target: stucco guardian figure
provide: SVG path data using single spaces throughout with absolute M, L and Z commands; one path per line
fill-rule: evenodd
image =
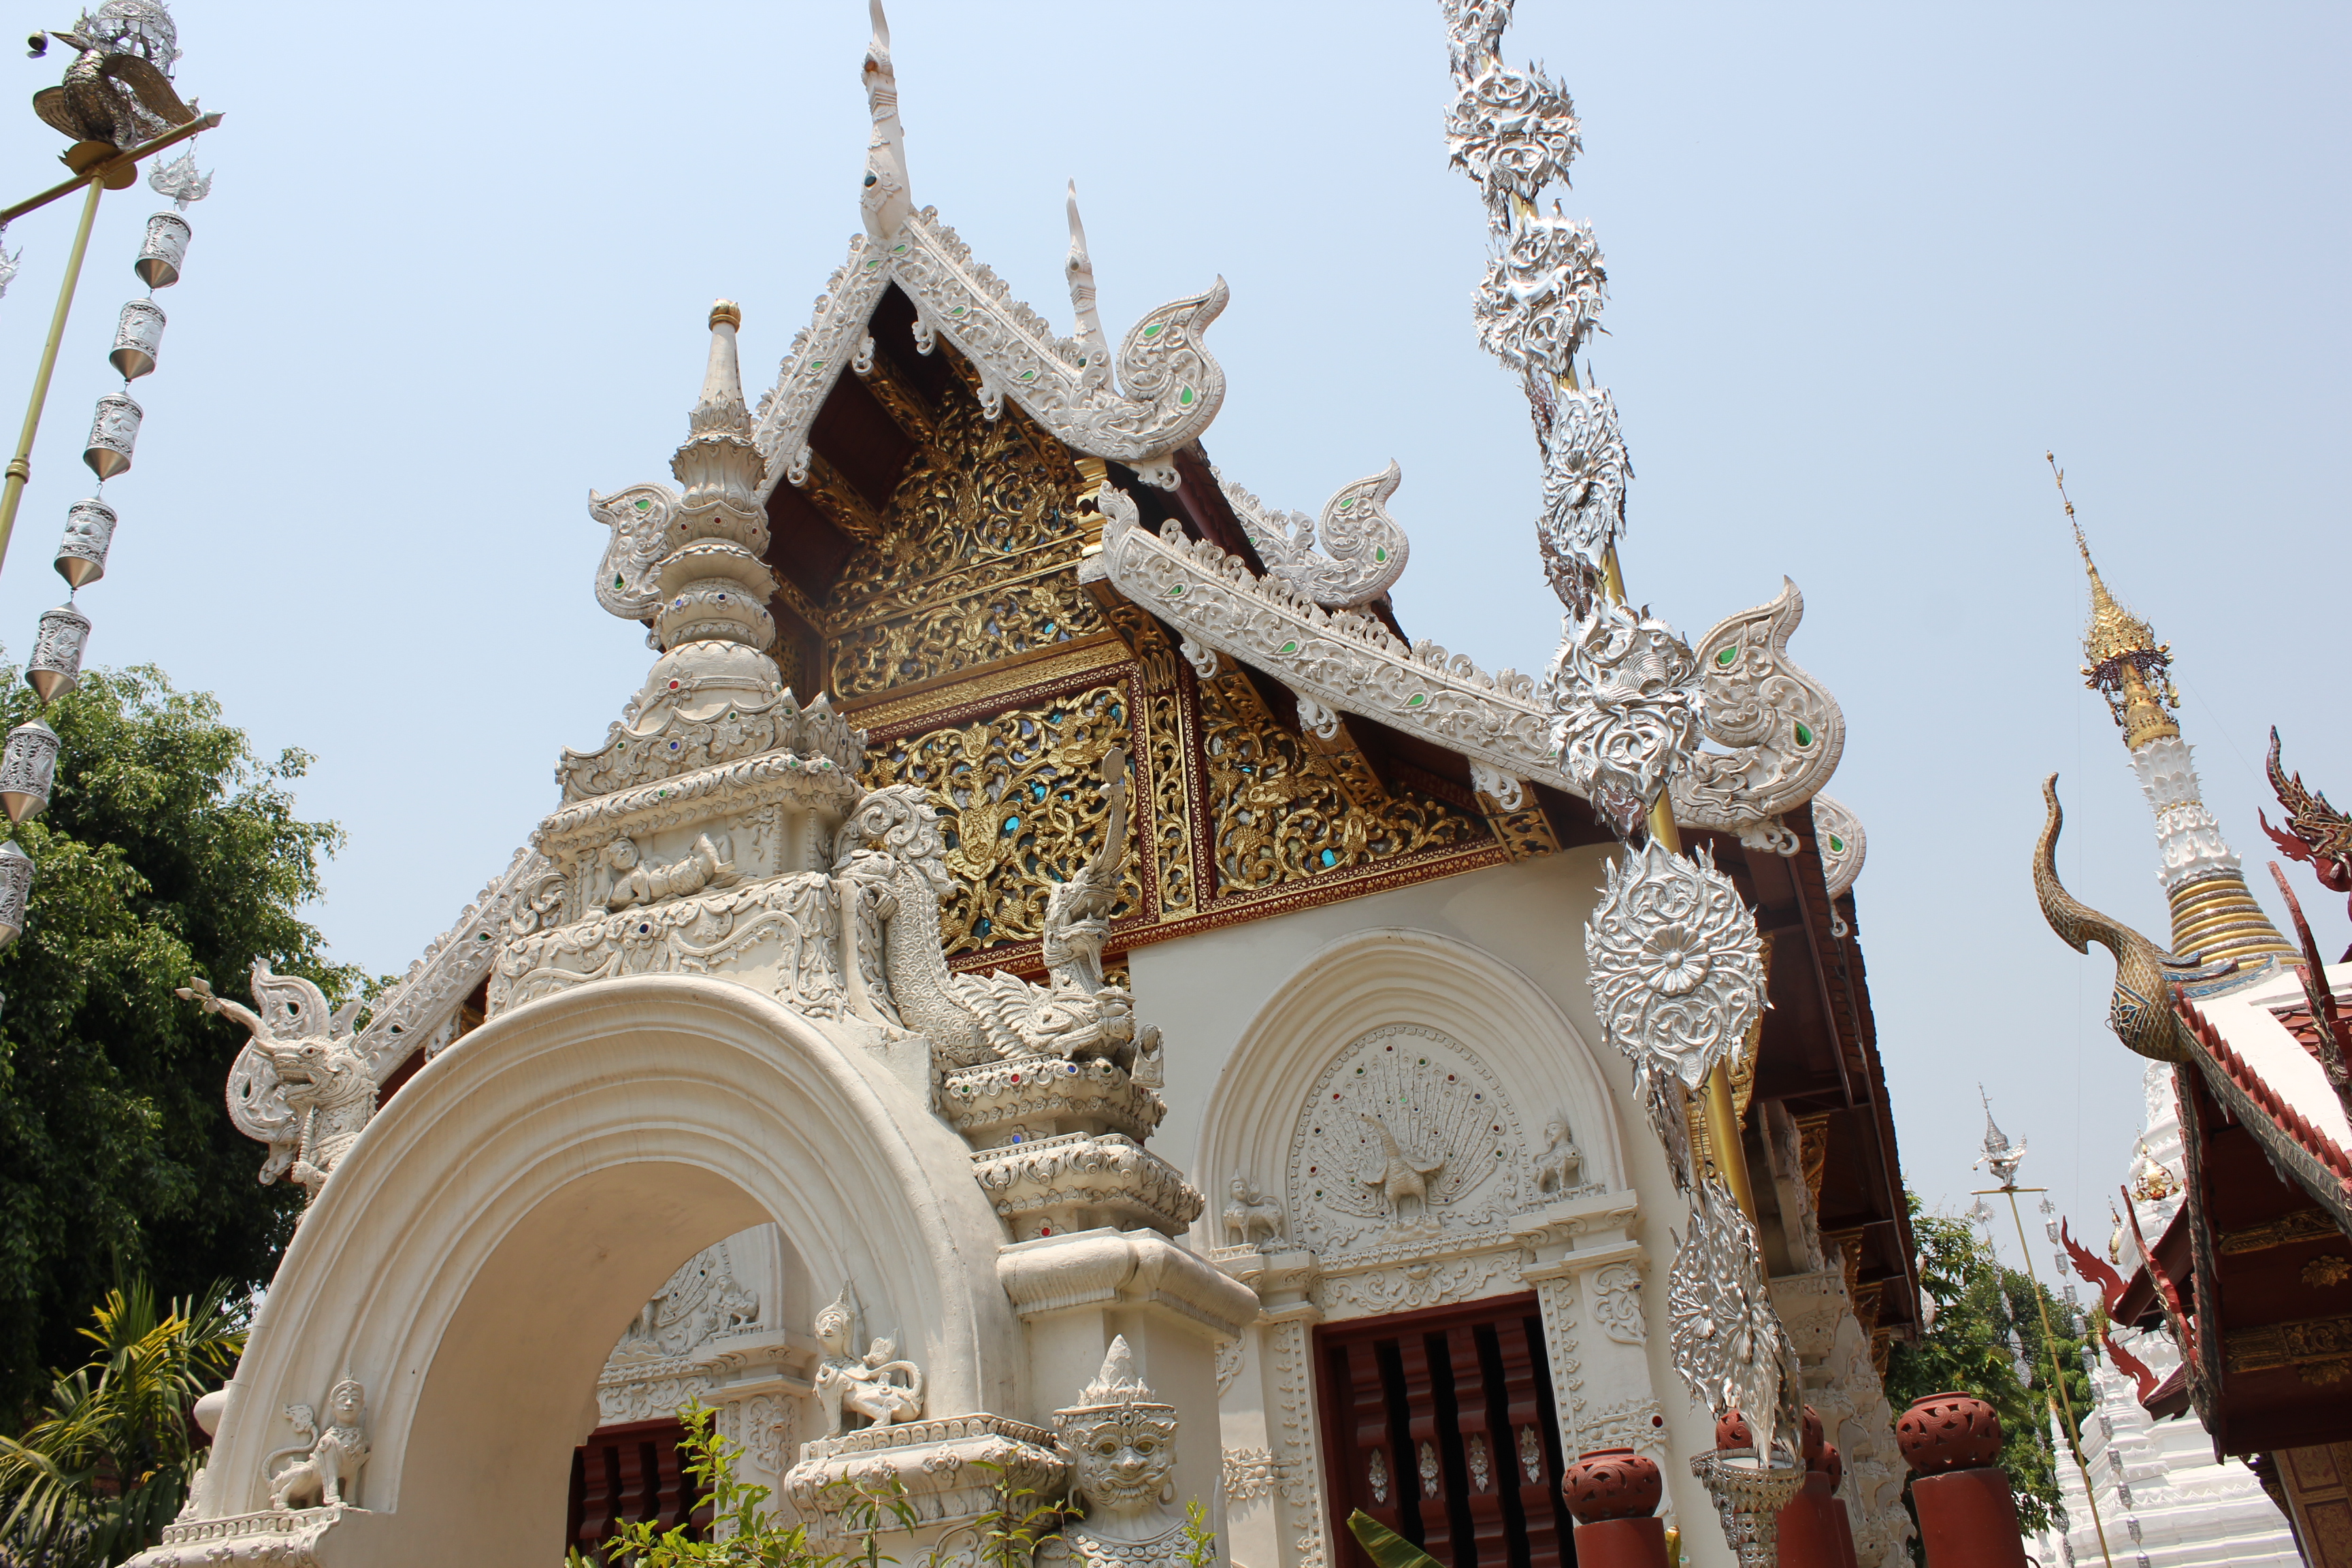
M 862 1359 L 852 1352 L 857 1316 L 852 1288 L 845 1282 L 839 1297 L 817 1314 L 813 1331 L 824 1351 L 813 1384 L 830 1435 L 843 1434 L 854 1424 L 885 1426 L 919 1418 L 923 1411 L 923 1373 L 913 1362 L 897 1358 L 895 1339 L 877 1338 Z M 908 1381 L 902 1384 L 893 1375 L 903 1373 Z
M 310 1446 L 307 1455 L 273 1476 L 269 1499 L 272 1509 L 300 1509 L 339 1506 L 350 1500 L 346 1495 L 371 1453 L 365 1432 L 365 1395 L 362 1384 L 347 1377 L 335 1384 L 328 1401 L 330 1424 L 322 1433 L 316 1431 L 309 1406 L 290 1406 L 288 1414 Z M 299 1445 L 272 1459 L 303 1451 Z
M 1081 1391 L 1079 1405 L 1055 1412 L 1056 1450 L 1070 1467 L 1073 1503 L 1083 1508 L 1083 1519 L 1065 1527 L 1059 1541 L 1040 1552 L 1041 1563 L 1084 1563 L 1089 1568 L 1171 1568 L 1188 1559 L 1183 1515 L 1175 1492 L 1177 1419 L 1173 1405 L 1160 1402 L 1136 1372 L 1131 1350 L 1124 1335 L 1114 1338 L 1097 1376 Z

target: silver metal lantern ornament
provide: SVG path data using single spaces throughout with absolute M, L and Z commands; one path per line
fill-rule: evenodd
M 32 654 L 26 668 L 26 679 L 45 706 L 77 689 L 84 649 L 93 623 L 70 604 L 53 608 L 41 615 Z
M 101 481 L 127 471 L 131 466 L 133 450 L 144 413 L 138 404 L 124 394 L 108 394 L 98 400 L 84 456 L 85 461 Z
M 151 374 L 155 369 L 157 353 L 166 322 L 164 312 L 151 300 L 133 300 L 123 306 L 119 321 L 116 341 L 109 357 L 111 364 L 128 382 Z
M 4 752 L 0 751 L 0 807 L 5 809 L 12 822 L 20 822 L 45 810 L 49 801 L 60 739 L 44 721 L 35 718 L 8 733 Z
M 33 859 L 12 839 L 0 844 L 0 947 L 5 947 L 19 937 L 25 926 L 34 868 Z
M 143 244 L 134 265 L 134 271 L 151 288 L 166 288 L 178 281 L 192 232 L 188 222 L 173 212 L 159 212 L 149 217 Z
M 95 497 L 76 502 L 69 510 L 68 522 L 55 558 L 55 568 L 73 591 L 102 578 L 110 542 L 118 519 L 112 509 Z

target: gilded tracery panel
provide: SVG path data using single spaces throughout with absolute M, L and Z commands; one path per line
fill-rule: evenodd
M 862 781 L 870 788 L 900 782 L 923 785 L 940 805 L 956 891 L 943 902 L 940 916 L 943 946 L 950 955 L 1040 935 L 1046 898 L 1054 883 L 1066 879 L 1100 844 L 1103 829 L 1102 762 L 1109 748 L 1129 745 L 1129 691 L 1124 683 L 1103 685 L 968 724 L 942 727 L 870 746 Z M 1135 913 L 1143 904 L 1138 858 L 1129 857 L 1113 920 Z
M 930 440 L 916 452 L 894 491 L 879 531 L 847 560 L 826 605 L 834 691 L 844 700 L 867 696 L 1100 631 L 1101 616 L 1076 582 L 1076 563 L 1092 531 L 1075 505 L 1082 482 L 1066 451 L 1011 406 L 989 421 L 961 376 L 949 379 Z
M 1377 807 L 1351 804 L 1330 773 L 1311 761 L 1300 737 L 1256 712 L 1245 711 L 1215 686 L 1205 682 L 1199 688 L 1202 749 L 1208 781 L 1219 895 L 1265 889 L 1333 871 L 1423 851 L 1459 846 L 1486 836 L 1483 823 L 1433 798 L 1400 787 Z

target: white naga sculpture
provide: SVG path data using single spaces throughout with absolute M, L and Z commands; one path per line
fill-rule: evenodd
M 286 1411 L 302 1441 L 272 1456 L 268 1465 L 308 1448 L 307 1456 L 271 1477 L 270 1507 L 277 1509 L 337 1506 L 346 1502 L 345 1490 L 354 1481 L 369 1456 L 370 1446 L 364 1432 L 365 1399 L 363 1385 L 348 1377 L 334 1384 L 328 1400 L 330 1426 L 320 1433 L 310 1406 L 295 1405 Z
M 174 994 L 210 1013 L 226 1015 L 247 1026 L 252 1036 L 232 1066 L 227 1086 L 227 1108 L 237 1130 L 270 1148 L 258 1179 L 267 1184 L 284 1173 L 312 1200 L 375 1111 L 378 1085 L 351 1031 L 360 1001 L 331 1012 L 319 987 L 301 976 L 274 976 L 266 961 L 256 961 L 249 982 L 259 1012 L 215 995 L 206 981 L 194 977 Z
M 944 962 L 939 927 L 939 900 L 954 889 L 936 806 L 919 785 L 890 785 L 866 794 L 841 829 L 834 868 L 850 892 L 859 967 L 866 973 L 868 996 L 888 995 L 902 1026 L 929 1037 L 939 1066 L 955 1068 L 1000 1058 L 1041 1055 L 1108 1059 L 1143 1079 L 1157 1069 L 1158 1028 L 1137 1026 L 1128 988 L 1106 982 L 1099 962 L 1127 855 L 1126 755 L 1115 747 L 1103 757 L 1105 820 L 1103 846 L 1076 874 L 1049 893 L 1040 944 L 1048 979 L 1043 987 L 1000 971 L 983 979 L 954 974 Z
M 1255 1186 L 1237 1172 L 1229 1184 L 1230 1201 L 1222 1216 L 1228 1246 L 1237 1247 L 1257 1245 L 1263 1249 L 1272 1247 L 1283 1238 L 1285 1218 L 1281 1204 Z
M 1178 1426 L 1174 1405 L 1158 1402 L 1153 1391 L 1136 1374 L 1130 1346 L 1123 1335 L 1114 1337 L 1098 1373 L 1081 1393 L 1079 1404 L 1055 1413 L 1056 1451 L 1070 1468 L 1072 1500 L 1084 1506 L 1083 1521 L 1069 1524 L 1038 1553 L 1040 1563 L 1085 1563 L 1089 1568 L 1171 1568 L 1189 1560 L 1183 1517 L 1177 1508 L 1173 1481 Z
M 849 1351 L 856 1334 L 858 1312 L 852 1286 L 845 1282 L 840 1296 L 818 1313 L 813 1329 L 823 1352 L 813 1384 L 830 1436 L 850 1431 L 849 1417 L 862 1417 L 864 1424 L 887 1426 L 918 1419 L 923 1412 L 923 1373 L 913 1362 L 897 1358 L 895 1339 L 876 1338 L 861 1359 Z M 908 1380 L 904 1385 L 894 1381 L 892 1374 L 903 1373 Z

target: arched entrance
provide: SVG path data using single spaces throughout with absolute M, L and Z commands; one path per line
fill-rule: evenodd
M 834 1043 L 819 1026 L 738 984 L 694 977 L 656 976 L 603 982 L 501 1015 L 436 1059 L 380 1112 L 304 1222 L 257 1320 L 217 1436 L 200 1513 L 213 1519 L 265 1510 L 268 1456 L 294 1442 L 287 1405 L 320 1405 L 342 1376 L 366 1385 L 371 1450 L 357 1501 L 314 1549 L 322 1563 L 495 1564 L 545 1560 L 562 1531 L 570 1451 L 591 1424 L 594 1377 L 625 1325 L 682 1259 L 730 1233 L 772 1219 L 798 1257 L 800 1279 L 850 1281 L 931 1374 L 935 1410 L 1021 1408 L 1021 1327 L 995 1278 L 1003 1229 L 971 1178 L 969 1151 L 877 1052 Z

